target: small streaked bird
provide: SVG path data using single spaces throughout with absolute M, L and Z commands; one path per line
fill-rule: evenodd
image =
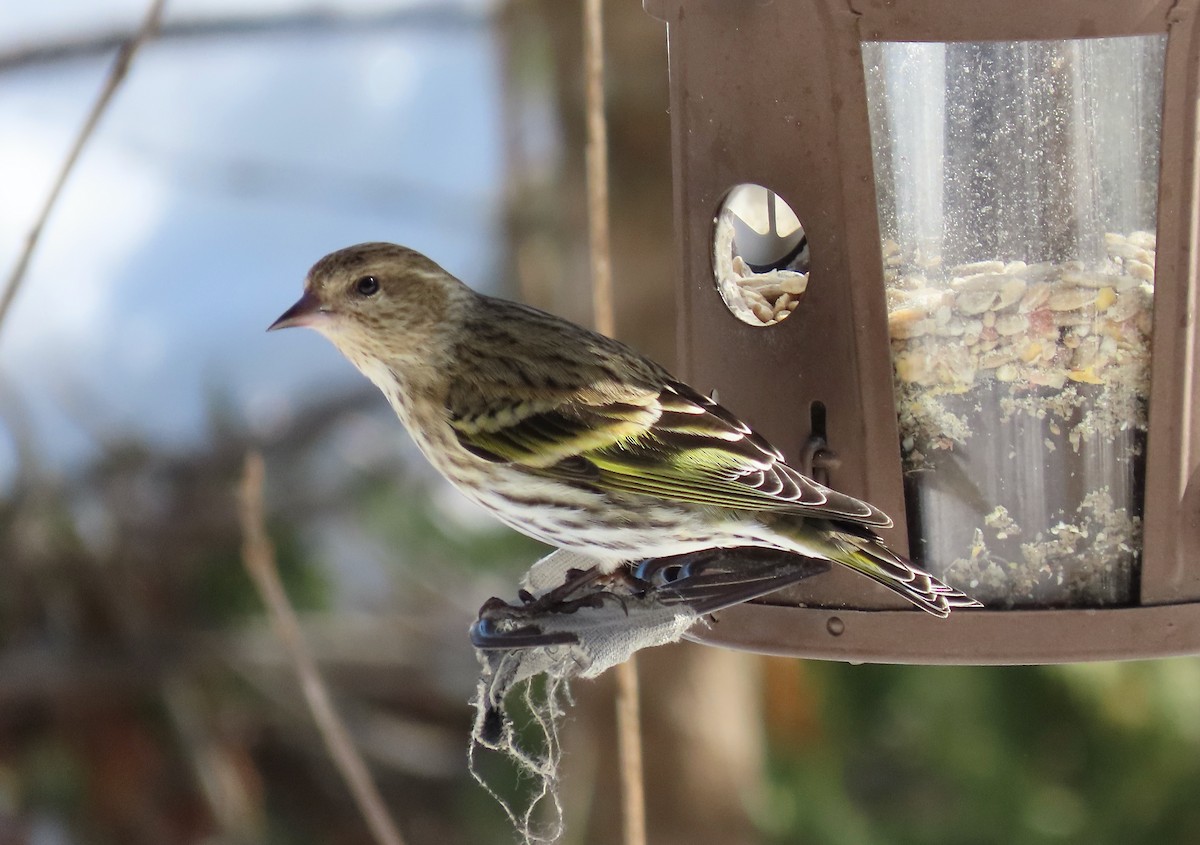
M 720 547 L 755 546 L 787 551 L 842 564 L 888 587 L 926 611 L 944 618 L 952 608 L 980 605 L 888 549 L 872 529 L 891 526 L 891 519 L 872 505 L 821 485 L 786 464 L 781 453 L 722 406 L 674 378 L 663 368 L 623 344 L 536 309 L 475 292 L 426 257 L 410 249 L 387 243 L 366 243 L 336 251 L 317 262 L 307 276 L 303 296 L 269 328 L 307 326 L 321 333 L 383 392 L 423 453 L 457 488 L 514 528 L 547 544 L 588 554 L 606 573 L 625 563 Z

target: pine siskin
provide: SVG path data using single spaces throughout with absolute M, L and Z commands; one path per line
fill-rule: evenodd
M 892 524 L 875 506 L 822 486 L 786 464 L 781 453 L 720 405 L 672 377 L 666 370 L 623 344 L 533 308 L 476 293 L 426 257 L 410 249 L 386 243 L 367 243 L 340 250 L 321 259 L 308 273 L 303 296 L 270 327 L 308 326 L 324 335 L 383 392 L 423 453 L 456 487 L 515 529 L 549 544 L 590 555 L 607 572 L 633 560 L 671 556 L 716 547 L 767 547 L 836 562 L 868 576 L 938 617 L 979 603 L 922 571 L 887 548 L 872 529 Z

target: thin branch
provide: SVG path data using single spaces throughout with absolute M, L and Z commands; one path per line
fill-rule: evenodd
M 127 75 L 133 59 L 143 44 L 157 34 L 166 0 L 152 0 L 137 32 L 122 44 L 113 62 L 104 85 L 76 138 L 72 147 L 62 165 L 56 180 L 33 226 L 27 235 L 24 247 L 7 280 L 0 303 L 0 328 L 3 323 L 23 279 L 46 222 L 73 168 L 116 92 Z
M 489 23 L 489 12 L 434 0 L 422 5 L 405 5 L 394 8 L 348 13 L 318 9 L 258 12 L 253 10 L 231 16 L 208 16 L 185 19 L 175 17 L 160 28 L 157 36 L 161 41 L 215 39 L 242 36 L 282 35 L 311 33 L 374 32 L 395 29 L 454 32 L 481 29 Z M 124 30 L 111 30 L 84 34 L 36 44 L 19 45 L 0 54 L 0 72 L 18 68 L 102 55 L 120 47 L 130 36 Z
M 339 717 L 302 633 L 296 614 L 287 597 L 278 574 L 273 547 L 266 533 L 263 504 L 264 465 L 260 454 L 251 451 L 246 458 L 240 501 L 240 515 L 244 537 L 243 561 L 267 609 L 270 619 L 292 662 L 308 704 L 328 750 L 346 782 L 376 841 L 382 845 L 403 845 L 403 840 L 344 724 Z
M 180 745 L 191 766 L 194 777 L 211 815 L 224 840 L 233 843 L 262 842 L 265 812 L 260 799 L 253 790 L 246 790 L 247 773 L 239 768 L 227 744 L 221 742 L 205 713 L 200 678 L 176 671 L 168 673 L 161 683 L 162 699 Z
M 587 138 L 585 152 L 593 311 L 596 330 L 608 336 L 615 334 L 609 219 L 607 129 L 604 105 L 604 68 L 602 14 L 602 0 L 584 0 L 584 53 L 586 88 L 586 118 Z
M 615 332 L 615 325 L 609 220 L 607 133 L 604 95 L 603 0 L 584 0 L 584 54 L 586 85 L 586 173 L 594 323 L 597 330 L 611 337 Z M 646 845 L 645 796 L 639 694 L 636 657 L 632 655 L 629 660 L 617 667 L 617 690 L 616 703 L 618 754 L 620 764 L 625 845 Z
M 621 770 L 624 840 L 627 845 L 646 845 L 645 795 L 640 714 L 640 694 L 638 681 L 636 656 L 632 656 L 629 660 L 615 667 L 617 686 L 616 699 L 618 754 Z

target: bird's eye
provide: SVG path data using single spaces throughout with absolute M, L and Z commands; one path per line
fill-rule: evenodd
M 379 291 L 380 287 L 378 280 L 373 276 L 365 276 L 356 280 L 355 289 L 357 293 L 365 297 L 371 296 L 375 294 Z

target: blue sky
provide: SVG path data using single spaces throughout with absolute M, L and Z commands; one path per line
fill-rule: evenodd
M 304 331 L 265 335 L 265 326 L 297 297 L 306 268 L 328 250 L 363 240 L 391 239 L 422 249 L 474 285 L 490 282 L 502 186 L 498 55 L 485 2 L 461 4 L 477 23 L 448 27 L 264 34 L 154 43 L 143 51 L 68 184 L 0 338 L 0 481 L 10 476 L 14 464 L 13 425 L 29 427 L 39 455 L 53 466 L 66 466 L 90 453 L 95 433 L 134 431 L 159 441 L 180 442 L 202 431 L 212 393 L 222 393 L 265 433 L 316 392 L 348 386 L 360 378 L 320 337 Z M 0 74 L 0 265 L 6 273 L 111 62 L 107 56 L 31 66 Z M 0 24 L 0 50 L 121 26 L 133 27 L 145 9 L 142 2 L 58 0 L 41 4 L 11 4 Z M 292 0 L 177 0 L 169 5 L 169 19 L 311 7 Z M 372 0 L 347 0 L 320 5 L 353 13 L 397 6 Z

